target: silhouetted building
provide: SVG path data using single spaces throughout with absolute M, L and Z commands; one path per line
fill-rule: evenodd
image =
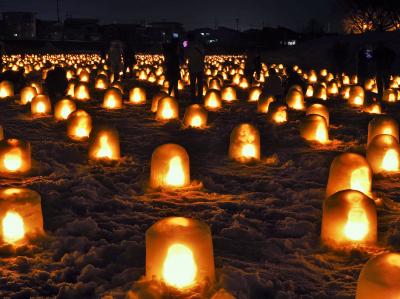
M 63 24 L 56 21 L 38 20 L 37 19 L 36 26 L 37 33 L 36 35 L 37 39 L 42 40 L 62 40 L 63 38 Z
M 36 39 L 36 17 L 35 13 L 29 12 L 5 12 L 2 14 L 4 25 L 4 37 L 12 39 Z

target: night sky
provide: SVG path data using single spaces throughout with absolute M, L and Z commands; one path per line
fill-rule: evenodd
M 205 27 L 224 26 L 236 28 L 235 18 L 239 18 L 239 29 L 260 28 L 264 25 L 274 27 L 280 25 L 300 31 L 311 18 L 315 18 L 333 30 L 338 29 L 337 19 L 332 11 L 331 0 L 247 0 L 205 0 L 201 1 L 185 0 L 114 0 L 110 1 L 100 0 L 60 0 L 60 13 L 63 20 L 67 16 L 97 18 L 103 23 L 109 23 L 116 22 L 123 23 L 161 21 L 178 21 L 183 23 L 186 29 Z M 38 13 L 38 18 L 47 19 L 56 19 L 56 0 L 38 0 L 34 1 L 22 0 L 15 0 L 11 1 L 0 1 L 0 11 L 32 11 Z

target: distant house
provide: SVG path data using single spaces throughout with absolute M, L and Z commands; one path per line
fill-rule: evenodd
M 180 38 L 183 36 L 184 32 L 184 28 L 182 24 L 177 22 L 152 22 L 147 25 L 147 34 L 152 41 L 157 42 L 165 42 L 173 37 L 176 38 Z
M 37 32 L 37 36 L 36 34 L 37 39 L 42 40 L 62 40 L 63 38 L 63 24 L 56 21 L 38 20 L 37 20 L 36 24 Z
M 97 19 L 75 18 L 69 18 L 64 21 L 64 40 L 89 41 L 96 41 L 100 40 L 100 35 L 98 21 Z
M 3 12 L 2 15 L 3 17 L 4 35 L 5 38 L 16 39 L 36 39 L 36 14 L 31 12 Z

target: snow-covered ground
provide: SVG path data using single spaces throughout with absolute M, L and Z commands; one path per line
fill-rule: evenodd
M 19 106 L 11 99 L 0 101 L 0 122 L 7 138 L 18 138 L 30 141 L 32 146 L 33 170 L 29 176 L 22 178 L 0 178 L 0 187 L 18 186 L 30 188 L 41 194 L 45 226 L 47 236 L 15 251 L 9 246 L 0 247 L 0 296 L 15 298 L 44 297 L 75 298 L 94 298 L 109 295 L 113 298 L 123 298 L 145 272 L 145 231 L 156 221 L 168 216 L 181 216 L 197 218 L 207 223 L 212 230 L 218 285 L 215 289 L 224 288 L 237 298 L 354 298 L 358 274 L 363 265 L 373 255 L 384 250 L 400 251 L 400 203 L 398 205 L 400 176 L 374 178 L 373 191 L 390 204 L 378 209 L 379 246 L 367 250 L 333 251 L 320 244 L 320 232 L 322 206 L 330 163 L 338 153 L 349 151 L 364 153 L 367 136 L 367 124 L 374 116 L 348 107 L 345 101 L 326 101 L 331 114 L 330 138 L 332 142 L 326 145 L 309 144 L 300 138 L 298 127 L 304 112 L 289 111 L 289 123 L 277 126 L 268 122 L 265 115 L 256 113 L 256 105 L 246 102 L 246 93 L 239 93 L 240 102 L 225 104 L 223 110 L 209 113 L 209 128 L 202 130 L 182 129 L 178 122 L 164 125 L 154 120 L 149 101 L 154 93 L 154 88 L 148 88 L 148 103 L 144 106 L 128 106 L 118 111 L 107 111 L 99 107 L 103 96 L 98 92 L 90 102 L 76 104 L 91 114 L 95 124 L 104 123 L 114 124 L 120 135 L 122 160 L 112 165 L 104 165 L 88 161 L 87 143 L 73 142 L 67 138 L 65 124 L 56 122 L 52 117 L 31 118 L 29 106 Z M 147 193 L 151 154 L 157 146 L 170 142 L 182 145 L 189 152 L 192 180 L 202 182 L 203 186 L 184 191 Z M 256 125 L 261 135 L 262 162 L 247 165 L 230 161 L 227 157 L 230 131 L 240 122 L 250 122 Z M 397 105 L 383 107 L 385 111 L 399 120 L 400 115 Z M 180 100 L 181 119 L 187 102 Z M 125 81 L 126 88 L 138 83 Z

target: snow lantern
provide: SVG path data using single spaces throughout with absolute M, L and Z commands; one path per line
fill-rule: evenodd
M 145 104 L 146 102 L 146 92 L 144 88 L 140 87 L 134 87 L 130 90 L 129 95 L 129 103 L 139 105 Z
M 304 97 L 302 91 L 301 91 L 294 87 L 290 88 L 286 96 L 286 102 L 289 108 L 296 110 L 303 110 L 305 107 L 304 101 Z
M 208 88 L 209 89 L 221 90 L 221 84 L 220 80 L 216 78 L 213 78 L 209 81 Z
M 213 89 L 209 89 L 206 93 L 204 97 L 204 105 L 207 109 L 211 110 L 215 110 L 221 107 L 222 105 L 221 100 L 221 96 L 219 90 Z
M 178 119 L 179 117 L 179 108 L 178 103 L 173 97 L 167 96 L 159 100 L 156 115 L 156 119 L 159 120 L 167 120 Z
M 399 144 L 396 138 L 391 135 L 382 134 L 374 137 L 367 147 L 366 158 L 368 162 L 372 169 L 373 173 L 390 172 L 399 172 L 400 168 L 399 162 L 400 154 L 400 149 Z
M 380 114 L 382 113 L 382 109 L 380 104 L 378 103 L 374 103 L 370 105 L 363 110 L 366 112 L 372 114 Z
M 55 119 L 60 121 L 63 120 L 67 120 L 70 114 L 76 110 L 76 104 L 71 100 L 67 99 L 63 99 L 59 101 L 55 104 L 54 113 L 54 115 Z
M 168 96 L 167 92 L 161 91 L 159 93 L 155 94 L 152 100 L 151 111 L 154 113 L 156 113 L 158 108 L 158 104 L 160 100 L 164 97 Z
M 43 225 L 43 219 L 41 201 L 40 195 L 35 191 L 23 188 L 8 188 L 0 190 L 0 218 L 1 224 L 0 233 L 0 237 L 3 243 L 15 245 L 22 245 L 26 244 L 29 238 L 44 234 Z
M 107 89 L 109 85 L 108 80 L 108 78 L 104 75 L 100 75 L 96 78 L 95 85 L 95 89 L 99 90 L 103 90 Z
M 187 107 L 185 113 L 183 120 L 184 126 L 188 127 L 201 128 L 205 127 L 207 124 L 207 111 L 201 106 L 197 104 L 193 104 L 193 105 Z
M 340 95 L 341 95 L 343 99 L 348 100 L 350 97 L 350 89 L 351 87 L 347 85 L 343 85 L 341 89 L 340 90 Z
M 314 89 L 312 85 L 308 85 L 306 89 L 305 97 L 310 98 L 314 96 Z
M 85 83 L 89 82 L 90 78 L 90 73 L 85 69 L 81 69 L 81 71 L 79 73 L 79 80 L 82 82 L 87 82 Z
M 321 238 L 323 242 L 329 246 L 335 247 L 361 245 L 374 245 L 377 240 L 377 214 L 375 202 L 363 193 L 355 190 L 342 190 L 325 199 L 323 203 L 323 211 L 321 229 Z
M 371 195 L 372 175 L 372 171 L 367 161 L 363 156 L 353 153 L 343 153 L 335 158 L 331 164 L 330 169 L 326 192 L 326 198 L 339 191 L 348 189 L 357 190 L 369 196 Z
M 392 89 L 388 89 L 383 91 L 382 101 L 392 103 L 397 101 L 397 97 L 396 92 Z
M 282 124 L 287 122 L 288 118 L 287 109 L 286 105 L 280 105 L 277 101 L 275 106 L 275 102 L 273 103 L 271 103 L 269 109 L 269 113 L 272 121 L 277 124 Z
M 327 100 L 327 92 L 326 87 L 322 84 L 320 85 L 318 85 L 315 92 L 314 97 L 321 100 Z
M 3 243 L 15 245 L 21 245 L 26 244 L 29 238 L 44 234 L 43 224 L 43 220 L 40 195 L 35 191 L 23 188 L 8 188 L 0 190 L 0 218 L 1 224 L 0 233 L 0 237 Z
M 150 180 L 149 184 L 151 188 L 156 188 L 160 187 L 167 188 L 175 188 L 184 187 L 190 184 L 190 175 L 189 156 L 184 148 L 176 144 L 165 144 L 160 146 L 153 152 L 151 160 Z
M 108 126 L 101 126 L 91 130 L 89 137 L 89 158 L 93 160 L 118 160 L 120 157 L 120 149 L 119 136 L 118 132 L 115 128 Z
M 268 96 L 264 97 L 261 97 L 258 102 L 257 107 L 257 112 L 262 113 L 268 113 L 270 104 L 276 101 L 274 96 Z
M 330 96 L 337 96 L 339 94 L 339 90 L 338 86 L 336 82 L 332 82 L 328 84 L 327 92 L 329 95 Z
M 300 133 L 301 137 L 309 141 L 316 141 L 321 143 L 325 143 L 329 141 L 328 131 L 328 127 L 326 121 L 326 120 L 323 116 L 315 114 L 308 114 L 300 123 Z
M 349 94 L 350 92 L 348 101 L 351 106 L 353 106 L 358 107 L 363 105 L 364 103 L 364 89 L 360 86 L 351 86 L 350 89 Z
M 0 172 L 13 174 L 14 173 L 24 173 L 30 170 L 31 166 L 31 151 L 29 142 L 24 141 L 16 139 L 4 139 L 0 141 Z
M 236 92 L 235 88 L 232 86 L 228 86 L 224 88 L 223 87 L 221 94 L 221 98 L 223 101 L 230 102 L 235 101 L 237 99 Z
M 86 101 L 90 99 L 90 94 L 88 85 L 84 83 L 79 83 L 74 86 L 74 98 L 77 100 L 82 101 Z
M 400 296 L 400 253 L 392 253 L 388 252 L 376 256 L 370 259 L 364 266 L 358 279 L 356 295 L 355 299 L 398 299 Z
M 260 160 L 260 137 L 258 129 L 250 124 L 244 123 L 235 127 L 232 132 L 230 136 L 229 157 L 234 160 L 244 163 L 254 160 Z
M 9 81 L 4 81 L 0 82 L 0 98 L 5 98 L 14 96 L 14 88 L 13 84 Z
M 86 140 L 89 136 L 90 133 L 92 129 L 92 121 L 91 117 L 86 111 L 82 110 L 77 110 L 72 113 L 69 116 L 67 120 L 67 136 L 73 140 L 80 141 Z
M 306 111 L 306 115 L 314 114 L 319 115 L 325 118 L 326 123 L 329 128 L 330 121 L 329 114 L 329 112 L 325 105 L 320 104 L 316 103 L 318 104 L 314 104 L 308 107 Z
M 48 96 L 46 95 L 38 95 L 32 99 L 31 104 L 31 113 L 34 117 L 36 115 L 40 115 L 49 114 L 51 111 L 51 102 Z
M 182 291 L 201 285 L 211 285 L 215 280 L 215 273 L 212 238 L 210 229 L 208 225 L 198 220 L 182 217 L 168 217 L 158 221 L 149 228 L 146 232 L 146 278 L 150 280 L 156 279 L 163 282 L 167 285 L 178 289 Z
M 108 89 L 107 90 L 104 95 L 103 104 L 103 108 L 110 109 L 121 109 L 122 107 L 122 95 L 121 91 L 118 88 L 112 87 Z
M 23 105 L 25 105 L 31 102 L 33 98 L 37 96 L 37 94 L 36 89 L 32 86 L 25 86 L 21 91 L 20 99 L 20 103 Z
M 249 83 L 246 77 L 241 77 L 240 81 L 238 85 L 241 89 L 245 89 L 249 88 Z
M 262 93 L 262 89 L 259 87 L 253 87 L 249 90 L 248 101 L 251 102 L 257 102 L 259 99 Z
M 393 118 L 389 116 L 384 115 L 381 115 L 377 116 L 369 122 L 368 127 L 368 141 L 367 145 L 370 145 L 369 144 L 375 136 L 382 134 L 392 135 L 394 137 L 399 141 L 399 126 L 396 120 Z

